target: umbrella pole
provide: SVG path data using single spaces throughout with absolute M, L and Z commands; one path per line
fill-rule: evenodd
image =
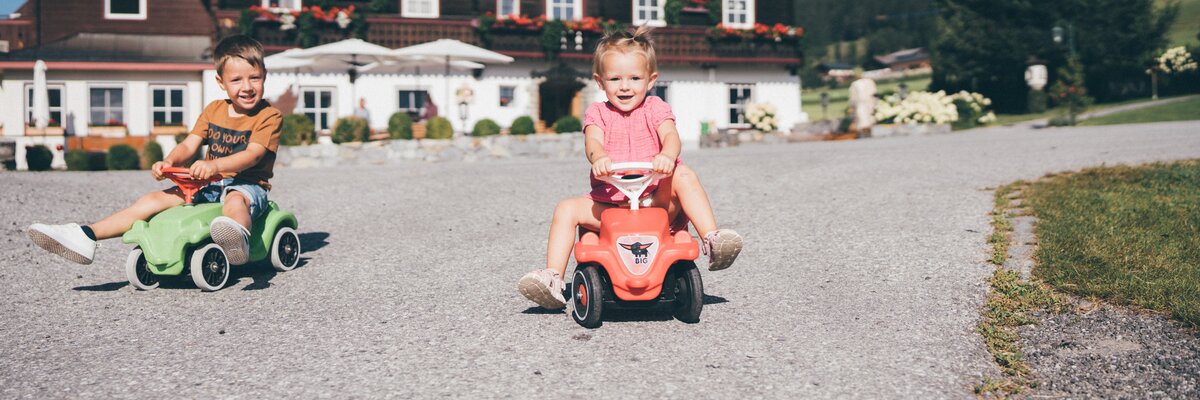
M 447 96 L 444 102 L 443 109 L 447 110 L 446 113 L 448 114 L 450 109 L 449 106 L 451 105 L 450 98 L 449 78 L 450 76 L 450 56 L 446 54 L 445 61 L 445 89 Z M 449 120 L 449 118 L 446 119 Z

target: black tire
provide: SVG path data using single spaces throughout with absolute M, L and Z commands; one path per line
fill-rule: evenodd
M 142 251 L 140 248 L 134 248 L 127 258 L 126 269 L 127 278 L 132 286 L 139 290 L 152 290 L 158 287 L 160 282 L 160 278 L 149 270 L 148 264 Z
M 230 266 L 224 250 L 218 245 L 214 243 L 209 243 L 191 253 L 189 265 L 190 274 L 197 287 L 204 291 L 209 292 L 219 290 L 225 286 L 230 274 Z
M 298 236 L 292 227 L 283 227 L 277 231 L 271 245 L 270 254 L 271 263 L 275 270 L 282 272 L 290 271 L 296 267 L 300 258 L 301 248 Z
M 571 314 L 572 318 L 580 325 L 590 329 L 599 327 L 602 323 L 601 317 L 602 313 L 604 286 L 600 275 L 598 266 L 590 264 L 577 267 L 573 275 L 571 300 L 573 307 Z
M 675 291 L 674 318 L 686 323 L 698 323 L 703 307 L 703 285 L 699 270 L 692 261 L 680 261 L 676 266 L 673 277 L 675 281 Z

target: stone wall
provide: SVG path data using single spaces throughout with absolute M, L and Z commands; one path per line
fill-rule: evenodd
M 545 134 L 522 136 L 459 137 L 447 140 L 422 139 L 418 140 L 389 140 L 360 143 L 320 144 L 301 146 L 280 146 L 276 161 L 277 166 L 296 168 L 304 168 L 346 165 L 379 165 L 403 161 L 469 161 L 518 158 L 533 159 L 563 159 L 584 157 L 584 142 L 582 133 Z

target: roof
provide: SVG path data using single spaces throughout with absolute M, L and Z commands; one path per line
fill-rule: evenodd
M 874 59 L 880 63 L 886 65 L 893 65 L 899 63 L 929 60 L 930 56 L 923 48 L 913 48 L 901 50 L 888 54 L 880 56 L 874 56 Z
M 845 63 L 833 63 L 822 63 L 818 65 L 818 69 L 823 71 L 838 70 L 851 70 L 855 68 L 855 66 L 851 64 Z
M 90 33 L 80 33 L 64 39 L 35 48 L 27 48 L 4 55 L 0 55 L 0 61 L 29 61 L 39 59 L 49 61 L 131 62 L 170 63 L 211 63 L 210 53 L 211 39 L 207 36 L 178 36 Z

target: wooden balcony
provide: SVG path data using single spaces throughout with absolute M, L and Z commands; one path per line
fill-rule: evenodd
M 486 44 L 481 41 L 470 19 L 418 19 L 383 16 L 368 17 L 367 40 L 389 48 L 405 47 L 444 38 L 450 38 L 486 48 L 518 58 L 540 59 L 544 57 L 541 45 L 542 31 L 493 29 Z M 749 40 L 709 39 L 704 27 L 665 27 L 654 30 L 658 60 L 664 63 L 748 63 L 799 64 L 803 58 L 793 43 Z M 560 50 L 561 57 L 568 59 L 590 59 L 601 34 L 592 32 L 582 32 L 580 49 L 576 50 L 576 34 L 567 34 L 566 50 Z M 269 51 L 274 52 L 295 46 L 295 41 L 285 32 L 281 32 L 274 25 L 262 24 L 255 34 Z M 348 31 L 327 28 L 318 34 L 320 43 L 329 43 L 347 38 Z

